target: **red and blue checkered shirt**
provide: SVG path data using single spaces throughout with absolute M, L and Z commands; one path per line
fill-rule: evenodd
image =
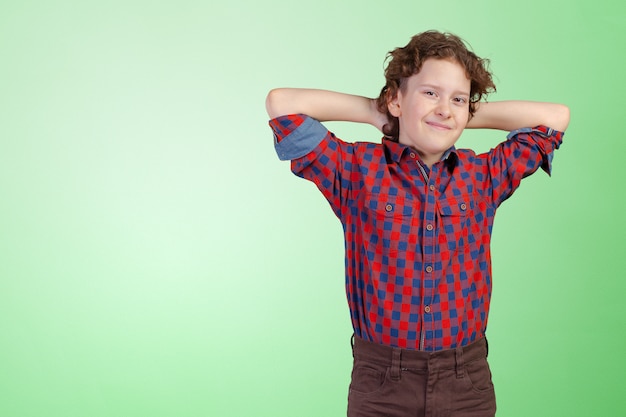
M 521 129 L 510 133 L 505 141 L 487 153 L 477 154 L 471 150 L 451 148 L 429 170 L 410 147 L 385 139 L 379 144 L 367 142 L 347 143 L 339 139 L 316 120 L 304 115 L 288 115 L 269 121 L 275 137 L 275 148 L 281 160 L 291 160 L 292 171 L 297 175 L 314 182 L 330 204 L 343 226 L 345 239 L 345 279 L 347 297 L 355 335 L 372 342 L 395 347 L 432 351 L 467 345 L 485 335 L 492 287 L 490 241 L 496 208 L 514 192 L 521 180 L 541 167 L 549 174 L 553 152 L 561 144 L 563 133 L 544 126 Z

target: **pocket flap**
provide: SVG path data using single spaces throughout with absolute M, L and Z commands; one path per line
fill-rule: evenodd
M 471 201 L 465 200 L 461 198 L 443 198 L 438 201 L 438 208 L 440 215 L 445 216 L 466 216 L 468 212 L 472 210 L 473 202 Z
M 414 209 L 414 203 L 411 197 L 406 195 L 369 194 L 366 197 L 365 206 L 370 210 L 376 212 L 377 215 L 381 217 L 399 217 L 412 216 Z

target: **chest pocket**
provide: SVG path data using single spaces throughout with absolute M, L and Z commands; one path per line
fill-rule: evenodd
M 387 252 L 407 251 L 410 241 L 414 240 L 411 236 L 417 229 L 418 220 L 416 202 L 407 194 L 400 194 L 394 195 L 369 193 L 364 196 L 363 207 L 360 216 L 366 245 L 381 248 Z
M 474 202 L 468 199 L 452 198 L 441 198 L 437 203 L 439 218 L 439 240 L 440 244 L 444 244 L 448 250 L 453 251 L 463 246 L 468 242 L 470 229 L 469 224 L 469 220 L 473 211 Z
M 412 200 L 401 196 L 394 196 L 370 194 L 366 197 L 366 203 L 365 201 L 366 208 L 380 218 L 400 218 L 408 216 L 412 216 L 414 209 Z

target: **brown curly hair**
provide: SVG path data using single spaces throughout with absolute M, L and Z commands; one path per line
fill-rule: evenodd
M 399 134 L 399 119 L 390 114 L 388 107 L 388 103 L 397 96 L 398 91 L 406 87 L 406 79 L 420 71 L 423 64 L 428 58 L 443 59 L 451 59 L 459 63 L 465 70 L 467 75 L 471 82 L 470 91 L 469 118 L 473 117 L 476 110 L 476 104 L 492 92 L 497 91 L 492 79 L 492 75 L 488 68 L 489 60 L 480 58 L 469 49 L 461 38 L 453 34 L 430 30 L 413 36 L 407 46 L 396 48 L 387 54 L 388 63 L 385 72 L 386 84 L 382 89 L 376 103 L 378 109 L 381 113 L 386 114 L 389 121 L 383 128 L 383 133 L 397 142 Z

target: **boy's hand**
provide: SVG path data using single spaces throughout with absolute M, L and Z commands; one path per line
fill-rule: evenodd
M 369 102 L 370 108 L 371 120 L 369 123 L 378 129 L 383 134 L 383 127 L 390 122 L 387 113 L 381 113 L 378 109 L 376 99 L 370 99 L 370 104 Z

